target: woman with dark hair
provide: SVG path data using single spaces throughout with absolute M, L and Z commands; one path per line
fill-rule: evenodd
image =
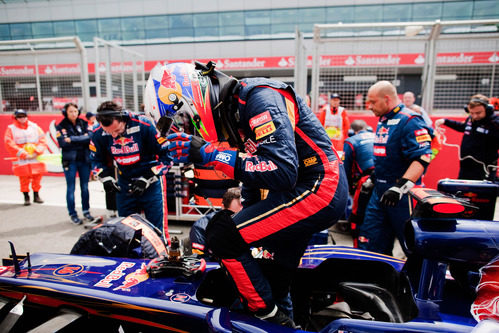
M 78 225 L 84 222 L 79 218 L 75 208 L 75 186 L 76 174 L 78 173 L 80 180 L 80 184 L 82 208 L 84 218 L 89 221 L 95 220 L 90 213 L 88 184 L 89 180 L 91 167 L 89 155 L 89 146 L 90 138 L 88 130 L 88 123 L 79 117 L 80 113 L 76 104 L 69 103 L 64 106 L 62 112 L 64 119 L 56 126 L 57 132 L 57 137 L 59 145 L 62 149 L 62 163 L 67 186 L 66 197 L 67 207 L 71 222 Z

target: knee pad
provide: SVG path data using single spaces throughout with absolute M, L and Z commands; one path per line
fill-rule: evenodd
M 213 254 L 221 259 L 237 258 L 245 252 L 249 251 L 249 247 L 240 234 L 231 216 L 233 213 L 228 210 L 223 210 L 212 216 L 214 217 L 210 220 L 206 229 L 206 244 Z

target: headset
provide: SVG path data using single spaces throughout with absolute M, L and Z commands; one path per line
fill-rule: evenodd
M 464 106 L 464 109 L 466 113 L 469 113 L 469 109 L 468 107 L 469 103 L 478 103 L 484 106 L 485 107 L 486 115 L 487 117 L 492 115 L 494 112 L 494 106 L 491 104 L 489 104 L 488 100 L 480 98 L 472 98 L 468 104 Z
M 79 107 L 74 103 L 66 103 L 62 109 L 61 111 L 62 111 L 63 116 L 67 118 L 67 109 L 71 106 L 73 106 L 78 109 L 78 117 L 80 116 L 81 112 L 81 108 L 77 108 Z

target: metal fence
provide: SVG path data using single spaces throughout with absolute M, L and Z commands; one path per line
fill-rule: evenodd
M 138 111 L 143 100 L 143 90 L 145 83 L 144 60 L 143 55 L 94 36 L 95 64 L 96 69 L 95 72 L 96 96 L 98 103 L 107 100 L 112 100 L 123 106 L 126 109 Z
M 380 80 L 392 81 L 400 93 L 407 91 L 413 91 L 424 108 L 430 112 L 454 110 L 462 109 L 472 95 L 478 93 L 488 96 L 499 96 L 499 79 L 497 73 L 497 65 L 499 61 L 499 20 L 480 20 L 482 21 L 422 22 L 415 22 L 314 25 L 312 65 L 312 84 L 311 97 L 313 110 L 318 110 L 321 104 L 327 102 L 330 93 L 339 93 L 342 97 L 342 104 L 350 110 L 364 110 L 367 91 L 372 84 Z
M 53 111 L 60 110 L 67 102 L 72 102 L 82 107 L 84 111 L 94 111 L 103 100 L 112 100 L 132 111 L 139 111 L 145 82 L 144 60 L 142 55 L 96 37 L 93 45 L 87 42 L 86 46 L 94 46 L 94 52 L 87 50 L 78 37 L 62 37 L 52 38 L 11 41 L 0 41 L 0 107 L 0 111 L 13 111 L 20 108 L 30 111 Z
M 32 111 L 51 111 L 61 108 L 66 102 L 74 102 L 80 105 L 88 105 L 89 97 L 88 65 L 86 51 L 78 37 L 53 38 L 9 41 L 0 41 L 0 101 L 0 111 L 12 111 L 20 108 Z

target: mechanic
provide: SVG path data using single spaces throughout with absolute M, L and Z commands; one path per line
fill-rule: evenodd
M 379 120 L 374 140 L 374 173 L 371 178 L 375 185 L 366 209 L 364 221 L 359 230 L 358 248 L 391 255 L 395 235 L 402 244 L 404 224 L 410 216 L 409 209 L 408 192 L 416 184 L 420 184 L 422 175 L 431 160 L 431 143 L 433 131 L 424 121 L 422 116 L 400 104 L 395 86 L 387 81 L 379 81 L 369 88 L 367 97 L 369 104 L 369 108 Z
M 147 220 L 160 230 L 165 240 L 169 243 L 167 219 L 166 184 L 165 174 L 169 167 L 171 162 L 165 142 L 149 119 L 143 116 L 135 115 L 122 109 L 122 107 L 111 101 L 101 103 L 97 111 L 97 121 L 102 125 L 94 130 L 90 144 L 91 158 L 96 175 L 107 190 L 116 192 L 116 202 L 119 216 L 125 217 L 135 213 L 140 214 L 143 210 Z M 109 157 L 116 163 L 118 171 L 118 179 L 114 178 L 114 168 L 108 162 Z
M 423 118 L 426 124 L 431 127 L 433 126 L 432 122 L 427 112 L 426 111 L 422 106 L 415 104 L 415 100 L 416 100 L 414 93 L 410 91 L 406 91 L 403 95 L 402 100 L 406 108 L 408 108 L 420 114 Z
M 235 283 L 244 306 L 258 318 L 293 327 L 289 290 L 293 275 L 312 235 L 333 225 L 344 212 L 347 199 L 347 183 L 343 168 L 324 129 L 316 117 L 291 87 L 281 82 L 260 78 L 237 80 L 216 70 L 213 61 L 206 65 L 175 63 L 153 69 L 146 86 L 145 98 L 146 104 L 145 112 L 154 118 L 162 133 L 167 133 L 172 117 L 180 112 L 186 112 L 202 138 L 179 132 L 168 135 L 169 149 L 175 162 L 209 165 L 242 183 L 243 210 L 232 217 L 229 211 L 223 210 L 214 216 L 207 228 L 207 244 L 209 249 L 220 261 Z M 215 149 L 212 142 L 227 140 L 232 148 L 223 151 Z
M 459 132 L 464 132 L 460 148 L 460 167 L 458 179 L 481 180 L 489 180 L 494 181 L 496 177 L 498 155 L 499 143 L 499 117 L 495 115 L 493 105 L 489 104 L 489 100 L 485 95 L 477 94 L 472 96 L 465 110 L 470 115 L 462 122 L 446 119 L 438 119 L 435 123 L 436 128 L 442 125 L 447 126 Z
M 336 93 L 330 95 L 330 103 L 323 106 L 318 115 L 319 120 L 325 128 L 334 146 L 337 151 L 342 151 L 345 138 L 347 138 L 350 125 L 349 117 L 345 108 L 339 105 L 342 97 Z
M 13 123 L 7 127 L 4 137 L 5 147 L 11 156 L 13 173 L 19 177 L 20 189 L 24 196 L 24 206 L 30 205 L 29 187 L 31 182 L 31 187 L 34 193 L 33 201 L 40 204 L 44 202 L 41 198 L 39 194 L 41 187 L 41 180 L 43 175 L 46 171 L 46 165 L 42 162 L 37 160 L 37 156 L 42 155 L 47 147 L 45 135 L 42 129 L 35 123 L 29 120 L 27 112 L 22 109 L 17 109 L 13 115 Z
M 367 180 L 374 169 L 374 160 L 373 151 L 374 133 L 367 130 L 367 125 L 365 121 L 359 119 L 353 121 L 350 127 L 354 134 L 345 140 L 343 151 L 344 166 L 349 186 L 349 192 L 353 199 L 352 210 L 348 218 L 355 248 L 357 246 L 358 227 L 362 224 L 365 211 L 372 187 L 364 187 L 364 191 L 362 186 Z
M 62 150 L 62 164 L 66 182 L 66 203 L 71 222 L 78 225 L 83 222 L 78 216 L 75 206 L 75 189 L 76 175 L 78 172 L 81 195 L 82 212 L 85 219 L 90 222 L 95 219 L 90 213 L 88 181 L 89 182 L 91 167 L 89 152 L 89 147 L 90 139 L 88 123 L 79 117 L 81 113 L 76 104 L 72 103 L 68 103 L 62 108 L 62 113 L 64 117 L 56 126 L 56 135 L 59 146 Z
M 192 247 L 192 252 L 197 255 L 201 257 L 206 257 L 205 249 L 206 241 L 206 228 L 209 222 L 218 211 L 213 211 L 194 222 L 190 230 L 189 234 Z M 234 187 L 228 189 L 224 194 L 222 198 L 222 205 L 223 209 L 231 211 L 233 215 L 234 214 L 239 212 L 243 208 L 241 202 L 241 191 L 239 187 Z

